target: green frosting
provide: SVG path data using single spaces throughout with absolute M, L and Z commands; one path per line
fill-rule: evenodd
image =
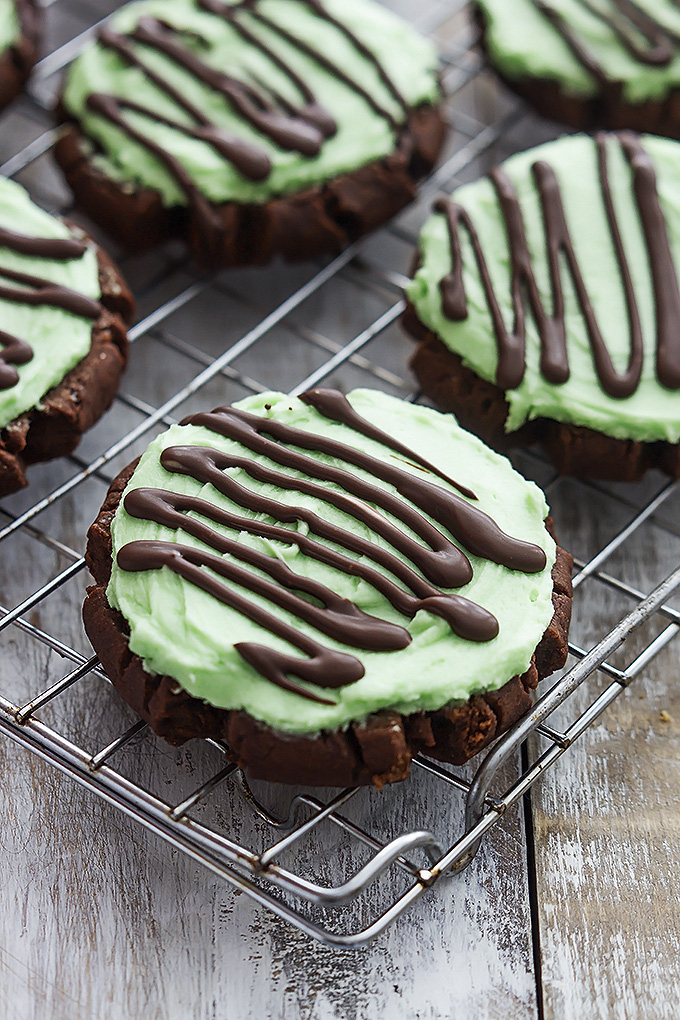
M 541 416 L 588 427 L 620 439 L 680 441 L 680 392 L 663 388 L 657 380 L 655 308 L 649 260 L 631 184 L 631 170 L 614 135 L 607 142 L 610 187 L 638 301 L 644 342 L 644 361 L 641 382 L 634 395 L 622 400 L 608 396 L 599 384 L 583 319 L 569 273 L 562 264 L 570 380 L 558 386 L 546 382 L 539 369 L 540 338 L 526 300 L 527 368 L 520 387 L 505 392 L 510 408 L 505 430 L 513 431 L 527 421 Z M 593 308 L 616 369 L 624 371 L 630 352 L 629 328 L 624 293 L 602 198 L 595 142 L 586 136 L 572 136 L 517 155 L 503 164 L 520 200 L 533 265 L 544 308 L 552 310 L 543 221 L 531 167 L 537 160 L 547 160 L 559 179 L 567 222 Z M 495 382 L 497 352 L 490 314 L 466 230 L 460 230 L 465 290 L 468 298 L 468 318 L 456 323 L 443 315 L 439 283 L 451 268 L 451 251 L 445 216 L 436 214 L 427 221 L 420 237 L 421 265 L 408 291 L 420 320 L 430 328 L 482 378 Z M 504 221 L 492 183 L 487 178 L 456 190 L 454 199 L 468 211 L 477 229 L 506 326 L 512 330 L 513 319 L 508 244 Z M 643 135 L 642 142 L 656 169 L 657 187 L 676 267 L 680 264 L 680 146 L 675 142 Z
M 267 180 L 255 184 L 244 177 L 206 142 L 188 137 L 141 114 L 125 111 L 130 124 L 176 156 L 204 196 L 214 203 L 229 201 L 263 203 L 273 196 L 289 193 L 333 178 L 391 153 L 395 146 L 395 130 L 354 91 L 310 57 L 244 12 L 241 23 L 286 61 L 311 88 L 318 102 L 331 113 L 339 125 L 335 136 L 325 140 L 316 158 L 283 150 L 241 118 L 224 99 L 158 51 L 133 43 L 137 54 L 223 129 L 255 144 L 268 154 L 274 166 Z M 192 125 L 192 119 L 138 69 L 129 66 L 114 52 L 92 43 L 72 65 L 64 92 L 64 106 L 102 150 L 96 164 L 112 179 L 157 189 L 166 205 L 187 205 L 186 195 L 160 161 L 121 130 L 87 108 L 88 95 L 100 92 L 135 102 L 183 124 Z M 295 85 L 264 53 L 247 44 L 225 20 L 199 9 L 195 0 L 147 0 L 121 8 L 108 25 L 119 34 L 132 30 L 143 15 L 152 15 L 187 33 L 183 43 L 204 62 L 260 89 L 260 81 L 298 107 L 302 99 Z M 388 11 L 369 0 L 323 0 L 327 11 L 342 20 L 375 54 L 410 105 L 438 102 L 437 55 L 433 45 Z M 339 30 L 318 16 L 301 0 L 260 0 L 256 9 L 336 63 L 397 119 L 403 121 L 403 112 L 380 78 L 376 69 Z M 209 40 L 207 48 L 196 37 Z
M 0 0 L 0 55 L 19 38 L 20 31 L 20 26 L 14 0 Z
M 167 569 L 125 573 L 116 564 L 116 551 L 132 540 L 157 539 L 202 547 L 200 542 L 183 533 L 130 517 L 120 503 L 112 524 L 113 568 L 107 594 L 110 604 L 120 610 L 130 625 L 130 648 L 141 657 L 148 672 L 172 675 L 188 693 L 221 708 L 244 709 L 256 718 L 286 732 L 309 733 L 338 728 L 387 706 L 404 713 L 435 709 L 478 692 L 500 688 L 510 677 L 524 672 L 553 614 L 551 570 L 556 549 L 543 524 L 548 510 L 542 491 L 516 473 L 508 462 L 458 426 L 453 417 L 370 390 L 358 390 L 348 395 L 353 408 L 363 417 L 426 458 L 436 458 L 437 466 L 463 484 L 472 485 L 482 508 L 510 535 L 538 544 L 546 551 L 547 565 L 541 573 L 524 575 L 470 555 L 475 577 L 459 592 L 491 611 L 501 624 L 498 636 L 489 643 L 474 643 L 456 636 L 442 619 L 422 610 L 410 622 L 369 584 L 305 556 L 296 545 L 264 540 L 242 533 L 238 541 L 285 561 L 296 573 L 315 578 L 368 613 L 407 627 L 414 640 L 404 649 L 396 652 L 367 652 L 341 646 L 275 606 L 274 613 L 330 646 L 358 655 L 365 667 L 365 677 L 347 687 L 320 693 L 338 700 L 335 706 L 318 704 L 273 685 L 246 663 L 232 646 L 239 641 L 253 641 L 300 655 L 299 651 Z M 148 486 L 199 496 L 240 514 L 249 515 L 208 485 L 202 486 L 190 477 L 167 473 L 158 460 L 162 450 L 175 445 L 205 445 L 227 451 L 244 449 L 200 426 L 174 426 L 153 441 L 140 460 L 127 489 Z M 342 441 L 393 464 L 395 455 L 380 444 L 327 419 L 296 398 L 270 392 L 243 400 L 237 407 Z M 380 544 L 387 543 L 331 505 L 288 490 L 276 489 L 273 498 L 321 512 L 324 518 Z M 240 469 L 229 469 L 235 479 L 255 490 L 264 488 Z M 399 466 L 422 477 L 422 471 L 398 456 Z M 245 591 L 247 597 L 272 611 L 272 605 Z M 373 477 L 372 482 L 388 490 L 390 486 Z
M 66 375 L 91 349 L 92 322 L 60 309 L 44 306 L 35 307 L 6 300 L 0 297 L 0 329 L 28 343 L 34 352 L 32 360 L 17 367 L 19 382 L 10 388 L 0 390 L 0 428 L 22 413 L 38 405 L 42 397 Z M 57 262 L 13 253 L 0 245 L 0 285 L 4 282 L 1 269 L 9 269 L 52 281 L 96 300 L 101 296 L 97 260 L 94 250 L 88 249 L 81 258 L 66 262 Z M 69 238 L 72 234 L 65 224 L 34 205 L 23 188 L 9 180 L 0 178 L 0 227 L 36 238 Z
M 476 0 L 487 21 L 486 46 L 494 64 L 510 79 L 529 77 L 545 78 L 558 81 L 565 93 L 587 99 L 600 93 L 600 85 L 574 54 L 562 36 L 541 12 L 533 0 Z M 655 66 L 639 61 L 623 46 L 612 27 L 591 11 L 583 0 L 550 0 L 549 7 L 559 13 L 589 55 L 605 73 L 609 81 L 622 83 L 624 100 L 633 104 L 660 99 L 680 84 L 680 49 L 674 44 L 675 56 L 666 66 Z M 680 10 L 674 0 L 636 0 L 635 5 L 670 32 L 680 36 Z M 589 0 L 590 5 L 607 16 L 621 19 L 610 0 Z M 650 48 L 650 43 L 633 29 L 631 34 L 644 51 Z M 625 20 L 626 31 L 631 31 L 631 23 Z

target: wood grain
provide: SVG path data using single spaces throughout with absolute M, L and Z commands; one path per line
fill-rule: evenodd
M 675 681 L 680 663 L 680 644 L 671 643 L 532 793 L 537 872 L 539 931 L 546 1018 L 563 1020 L 585 1016 L 607 1020 L 670 1020 L 677 1017 L 680 986 L 680 908 L 677 892 L 677 870 L 680 857 L 680 696 Z M 643 591 L 652 590 L 680 558 L 679 540 L 652 522 L 644 526 L 604 568 Z M 587 516 L 583 491 L 578 483 L 563 481 L 556 496 L 562 506 L 581 506 L 571 523 L 583 548 L 601 545 L 632 516 L 635 502 L 647 492 L 619 486 L 633 505 L 629 511 L 618 506 L 606 495 L 588 491 Z M 573 636 L 584 647 L 598 639 L 619 607 L 596 580 L 586 582 Z M 634 636 L 614 664 L 622 668 L 644 649 L 652 628 Z M 678 502 L 674 496 L 659 518 L 667 521 L 677 514 Z M 584 708 L 588 691 L 582 690 L 575 701 Z M 569 520 L 562 521 L 562 530 L 569 531 Z M 588 689 L 604 686 L 601 678 Z M 593 605 L 591 617 L 582 611 Z

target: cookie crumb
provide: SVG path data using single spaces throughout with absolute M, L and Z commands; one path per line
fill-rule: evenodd
M 661 722 L 666 723 L 671 723 L 673 720 L 672 716 L 665 710 L 661 710 L 659 713 L 659 718 Z

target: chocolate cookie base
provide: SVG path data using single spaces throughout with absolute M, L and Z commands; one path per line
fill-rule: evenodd
M 540 443 L 559 473 L 576 477 L 621 481 L 638 481 L 648 469 L 656 468 L 673 477 L 680 477 L 680 444 L 618 439 L 585 427 L 538 417 L 513 432 L 504 431 L 509 408 L 503 391 L 494 384 L 482 379 L 464 365 L 460 357 L 448 349 L 441 339 L 419 320 L 413 306 L 409 304 L 402 319 L 402 326 L 419 343 L 410 363 L 422 390 L 440 410 L 453 413 L 462 427 L 474 433 L 495 449 L 503 452 L 513 447 Z
M 44 396 L 38 405 L 15 418 L 0 430 L 0 496 L 5 496 L 27 485 L 26 468 L 31 464 L 70 454 L 76 448 L 82 434 L 93 425 L 110 405 L 116 393 L 127 358 L 128 343 L 125 325 L 133 319 L 135 307 L 134 299 L 116 267 L 102 250 L 97 247 L 97 254 L 103 311 L 92 327 L 92 343 L 89 352 L 63 379 Z
M 622 82 L 612 81 L 594 96 L 582 98 L 565 93 L 562 83 L 555 79 L 529 76 L 511 78 L 498 68 L 486 44 L 487 21 L 479 6 L 473 5 L 474 19 L 480 30 L 479 45 L 488 63 L 503 83 L 528 103 L 541 115 L 580 131 L 591 132 L 598 129 L 617 130 L 631 130 L 642 133 L 649 133 L 680 140 L 680 88 L 672 88 L 663 99 L 633 104 L 624 99 Z
M 391 155 L 320 185 L 258 205 L 231 202 L 212 207 L 218 226 L 214 236 L 206 237 L 189 207 L 165 207 L 158 192 L 148 188 L 134 188 L 111 180 L 92 163 L 93 144 L 61 108 L 61 117 L 66 121 L 53 152 L 63 171 L 79 206 L 127 249 L 139 253 L 175 237 L 184 240 L 198 263 L 213 268 L 267 263 L 277 254 L 288 261 L 301 261 L 324 254 L 336 254 L 359 237 L 376 228 L 413 200 L 417 180 L 434 166 L 447 130 L 440 109 L 428 105 L 412 110 L 397 148 Z
M 230 758 L 254 778 L 295 784 L 333 786 L 382 785 L 407 778 L 412 756 L 418 752 L 454 764 L 462 764 L 480 751 L 530 709 L 537 682 L 565 664 L 572 597 L 572 557 L 559 547 L 552 574 L 554 615 L 535 652 L 528 670 L 496 691 L 473 695 L 466 703 L 406 716 L 393 711 L 379 711 L 343 730 L 325 731 L 317 736 L 290 735 L 275 730 L 242 711 L 218 709 L 185 693 L 171 677 L 147 674 L 140 658 L 129 650 L 127 623 L 122 615 L 110 606 L 105 595 L 112 563 L 111 523 L 124 489 L 135 467 L 133 462 L 114 480 L 97 518 L 89 530 L 86 560 L 97 583 L 89 589 L 82 611 L 87 634 L 108 676 L 125 701 L 167 742 L 178 745 L 193 737 L 213 737 L 227 742 Z
M 0 111 L 9 104 L 22 90 L 38 58 L 38 48 L 40 40 L 40 16 L 34 0 L 18 0 L 16 6 L 20 27 L 20 36 L 11 46 L 0 55 Z

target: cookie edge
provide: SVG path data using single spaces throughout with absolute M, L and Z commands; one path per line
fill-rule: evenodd
M 672 87 L 662 99 L 633 104 L 623 99 L 623 83 L 612 81 L 606 92 L 601 91 L 590 97 L 579 98 L 564 91 L 561 82 L 555 78 L 526 75 L 513 78 L 499 68 L 486 43 L 488 19 L 477 3 L 472 3 L 473 21 L 480 33 L 477 43 L 487 64 L 503 84 L 527 103 L 540 115 L 578 131 L 590 133 L 596 130 L 628 130 L 680 140 L 680 86 Z
M 210 206 L 219 217 L 222 226 L 220 247 L 206 259 L 206 241 L 192 219 L 189 207 L 164 207 L 159 193 L 149 188 L 136 188 L 113 181 L 95 166 L 91 158 L 93 143 L 60 102 L 56 115 L 62 126 L 53 151 L 80 208 L 128 250 L 138 254 L 175 238 L 186 242 L 197 264 L 215 268 L 265 264 L 278 255 L 288 262 L 305 261 L 320 255 L 336 255 L 350 244 L 386 222 L 415 198 L 417 181 L 434 167 L 449 129 L 441 105 L 421 104 L 411 109 L 393 153 L 319 185 L 307 187 L 290 195 L 275 197 L 260 205 L 231 202 Z
M 511 432 L 504 431 L 509 408 L 504 391 L 493 383 L 483 379 L 464 364 L 461 357 L 449 349 L 441 338 L 421 321 L 412 302 L 408 302 L 401 320 L 402 329 L 418 344 L 409 364 L 424 394 L 442 411 L 453 413 L 462 427 L 474 433 L 494 449 L 504 452 L 514 447 L 526 447 L 538 442 L 560 474 L 583 478 L 594 478 L 610 481 L 639 481 L 648 470 L 657 469 L 674 478 L 680 477 L 680 445 L 664 441 L 647 442 L 631 439 L 619 439 L 587 427 L 540 417 Z

